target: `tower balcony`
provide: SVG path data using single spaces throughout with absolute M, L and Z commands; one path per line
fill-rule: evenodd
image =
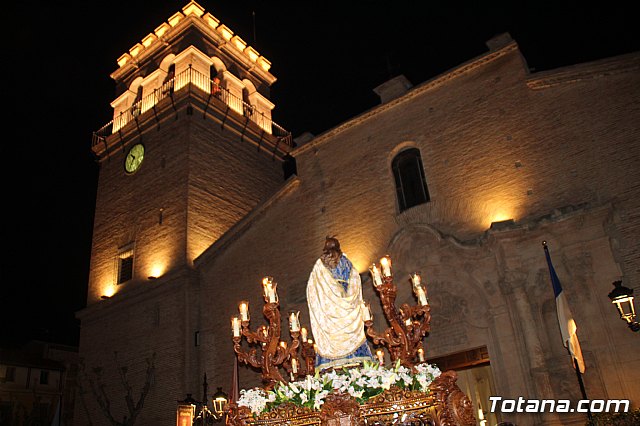
M 203 114 L 214 114 L 219 117 L 222 124 L 233 128 L 244 137 L 252 134 L 259 138 L 259 144 L 272 145 L 274 156 L 280 157 L 294 147 L 291 133 L 271 119 L 270 110 L 260 110 L 259 106 L 251 104 L 233 93 L 217 80 L 212 80 L 208 76 L 190 67 L 168 80 L 148 94 L 135 101 L 129 106 L 121 109 L 112 120 L 93 133 L 92 140 L 92 149 L 99 156 L 108 152 L 115 143 L 115 134 L 121 141 L 122 135 L 134 130 L 140 131 L 142 123 L 159 117 L 162 112 L 171 108 L 176 111 L 178 103 L 188 97 L 191 105 L 196 104 L 203 110 Z

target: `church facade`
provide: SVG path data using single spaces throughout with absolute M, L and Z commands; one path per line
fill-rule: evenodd
M 640 339 L 623 324 L 607 296 L 617 279 L 633 289 L 640 281 L 640 92 L 640 54 L 631 54 L 539 73 L 530 73 L 515 41 L 506 34 L 487 41 L 488 52 L 413 88 L 401 75 L 377 88 L 381 104 L 317 136 L 294 139 L 272 119 L 269 86 L 275 82 L 268 60 L 201 6 L 192 1 L 122 56 L 112 76 L 117 86 L 113 121 L 94 135 L 93 149 L 100 162 L 87 306 L 79 313 L 84 377 L 76 424 L 109 424 L 109 418 L 136 417 L 136 425 L 174 424 L 176 403 L 190 393 L 201 401 L 204 373 L 211 392 L 219 386 L 229 392 L 234 358 L 229 320 L 243 299 L 249 302 L 253 328 L 263 324 L 261 279 L 267 275 L 277 280 L 281 311 L 300 310 L 303 327 L 309 324 L 305 295 L 306 281 L 328 235 L 335 235 L 362 277 L 364 299 L 370 302 L 378 331 L 386 326 L 367 268 L 385 254 L 392 256 L 399 303 L 415 304 L 408 275 L 420 270 L 427 288 L 432 315 L 431 332 L 425 340 L 425 356 L 442 368 L 459 370 L 461 388 L 469 394 L 481 422 L 511 421 L 519 425 L 584 424 L 584 414 L 530 413 L 489 413 L 488 397 L 579 400 L 582 395 L 559 331 L 555 301 L 541 241 L 546 241 L 576 322 L 586 368 L 582 379 L 590 399 L 629 399 L 635 409 L 640 399 Z M 240 387 L 259 385 L 259 373 L 240 367 Z M 282 167 L 295 161 L 295 171 L 283 178 Z

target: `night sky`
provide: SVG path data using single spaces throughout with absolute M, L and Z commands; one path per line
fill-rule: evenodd
M 34 338 L 77 345 L 79 325 L 74 314 L 85 306 L 98 166 L 90 152 L 91 134 L 111 119 L 115 85 L 108 75 L 117 68 L 116 59 L 181 8 L 187 1 L 144 2 L 140 0 L 63 2 L 48 0 L 16 3 L 3 12 L 4 48 L 2 90 L 5 103 L 1 141 L 2 172 L 3 250 L 0 280 L 0 344 L 8 345 Z M 507 31 L 518 44 L 531 70 L 541 71 L 640 50 L 640 33 L 636 14 L 627 9 L 630 2 L 607 1 L 586 6 L 586 2 L 527 2 L 528 6 L 515 6 L 523 2 L 449 2 L 438 0 L 280 2 L 276 1 L 202 0 L 198 2 L 273 63 L 271 71 L 279 80 L 271 87 L 275 121 L 297 136 L 306 131 L 316 135 L 380 103 L 372 89 L 390 78 L 403 73 L 415 86 L 487 51 L 486 40 Z

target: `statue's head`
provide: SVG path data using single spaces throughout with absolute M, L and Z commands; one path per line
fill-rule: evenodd
M 332 251 L 336 251 L 341 252 L 340 245 L 340 244 L 337 238 L 327 236 L 325 242 L 323 250 L 323 253 L 327 253 Z
M 340 248 L 340 244 L 337 238 L 327 236 L 325 242 L 321 258 L 323 262 L 327 267 L 332 268 L 336 267 L 341 256 L 342 252 Z

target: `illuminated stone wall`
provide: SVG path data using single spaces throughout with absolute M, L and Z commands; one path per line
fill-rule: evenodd
M 399 303 L 412 301 L 407 273 L 420 269 L 427 281 L 434 312 L 432 337 L 427 340 L 427 357 L 436 357 L 484 346 L 488 349 L 498 395 L 534 395 L 544 398 L 579 398 L 579 390 L 559 335 L 554 300 L 541 242 L 548 239 L 558 273 L 567 291 L 577 323 L 588 370 L 585 380 L 592 398 L 639 398 L 638 374 L 619 377 L 617 370 L 638 364 L 638 345 L 617 317 L 606 296 L 614 280 L 622 277 L 633 285 L 639 265 L 636 242 L 639 206 L 639 175 L 637 73 L 638 57 L 620 58 L 529 76 L 516 45 L 512 42 L 416 88 L 403 97 L 379 106 L 330 130 L 295 150 L 299 175 L 266 206 L 255 211 L 195 263 L 202 279 L 204 308 L 202 317 L 211 351 L 202 350 L 203 361 L 217 384 L 228 384 L 232 359 L 229 317 L 237 312 L 237 301 L 249 299 L 254 328 L 263 323 L 260 278 L 270 274 L 277 280 L 283 313 L 293 308 L 302 310 L 303 325 L 309 326 L 304 291 L 309 273 L 327 235 L 336 235 L 360 272 L 386 252 L 393 256 L 400 279 Z M 405 147 L 419 147 L 432 201 L 398 214 L 391 164 L 394 155 Z M 386 325 L 370 282 L 364 282 L 365 299 L 371 300 L 378 330 Z M 516 417 L 518 424 L 559 423 L 555 414 Z M 258 384 L 259 375 L 243 367 L 240 384 L 246 388 Z M 514 218 L 515 225 L 489 231 L 491 222 Z
M 546 239 L 576 319 L 588 370 L 584 378 L 591 397 L 640 399 L 638 345 L 606 299 L 612 281 L 621 277 L 632 286 L 637 285 L 640 257 L 637 241 L 640 214 L 637 55 L 529 75 L 515 43 L 505 43 L 468 62 L 318 136 L 294 150 L 299 174 L 282 184 L 280 164 L 230 133 L 214 120 L 203 120 L 201 110 L 188 117 L 185 103 L 179 106 L 176 119 L 168 99 L 158 128 L 142 135 L 147 151 L 141 170 L 132 176 L 124 176 L 122 151 L 101 162 L 89 291 L 89 308 L 82 312 L 81 355 L 90 367 L 115 368 L 112 353 L 116 350 L 123 365 L 129 365 L 135 389 L 141 388 L 146 356 L 158 354 L 156 379 L 138 423 L 143 424 L 170 424 L 175 417 L 175 401 L 190 393 L 200 399 L 203 373 L 207 372 L 210 394 L 218 385 L 229 391 L 233 357 L 229 321 L 241 299 L 249 300 L 253 329 L 263 323 L 260 280 L 266 274 L 277 280 L 282 310 L 300 309 L 303 326 L 309 325 L 305 294 L 306 280 L 327 235 L 336 235 L 364 278 L 364 298 L 371 301 L 377 329 L 385 326 L 378 300 L 365 274 L 369 264 L 388 252 L 393 258 L 399 286 L 398 302 L 412 302 L 407 273 L 422 271 L 433 307 L 433 333 L 427 341 L 426 355 L 430 358 L 487 346 L 496 391 L 500 396 L 577 397 L 577 386 L 560 340 L 553 297 L 540 241 Z M 419 148 L 432 201 L 398 213 L 391 159 L 406 147 Z M 116 248 L 135 239 L 134 281 L 120 288 L 122 297 L 99 301 L 114 281 Z M 560 423 L 553 415 L 516 418 L 517 424 Z M 241 387 L 257 386 L 260 374 L 241 367 Z M 115 401 L 122 400 L 118 376 L 110 374 L 107 385 Z M 87 402 L 94 424 L 105 424 L 94 402 Z M 489 231 L 491 222 L 514 219 L 516 224 Z M 159 280 L 149 280 L 159 259 L 163 261 Z M 130 65 L 124 63 L 119 72 L 125 81 Z M 123 402 L 114 402 L 114 410 L 123 413 Z
M 231 132 L 221 132 L 218 122 L 187 113 L 187 104 L 181 103 L 176 114 L 181 118 L 176 121 L 172 108 L 158 127 L 144 133 L 141 139 L 146 147 L 145 158 L 139 170 L 134 175 L 126 175 L 123 168 L 124 152 L 116 153 L 102 163 L 97 205 L 88 307 L 78 315 L 82 321 L 80 352 L 89 370 L 102 366 L 114 413 L 125 413 L 124 394 L 113 355 L 117 350 L 120 364 L 129 368 L 131 382 L 137 396 L 144 382 L 145 359 L 156 353 L 156 379 L 145 403 L 145 410 L 140 416 L 140 424 L 164 424 L 174 417 L 173 404 L 190 392 L 200 399 L 203 373 L 194 334 L 201 329 L 204 342 L 208 325 L 200 322 L 201 309 L 210 310 L 199 297 L 199 283 L 191 265 L 194 259 L 277 188 L 283 181 L 280 161 L 275 161 L 247 141 L 242 141 Z M 134 277 L 125 283 L 115 286 L 117 249 L 125 241 L 135 241 Z M 91 394 L 86 396 L 90 416 L 98 423 L 105 419 Z M 112 287 L 115 295 L 109 300 L 99 300 Z M 78 419 L 85 419 L 86 412 L 80 410 Z

